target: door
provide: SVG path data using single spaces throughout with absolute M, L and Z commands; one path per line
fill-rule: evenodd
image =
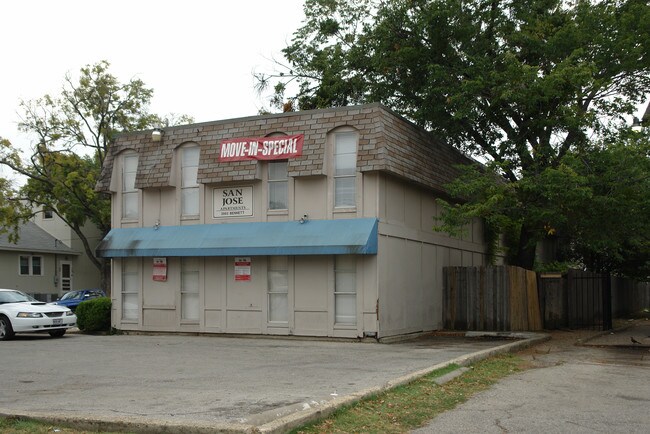
M 72 266 L 71 262 L 63 261 L 60 264 L 59 277 L 60 275 L 59 284 L 59 293 L 66 293 L 72 290 Z

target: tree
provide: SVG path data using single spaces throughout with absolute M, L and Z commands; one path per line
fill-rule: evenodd
M 92 246 L 82 230 L 87 221 L 92 222 L 105 235 L 110 229 L 110 198 L 94 190 L 105 157 L 111 141 L 118 132 L 144 129 L 169 124 L 169 120 L 150 113 L 148 107 L 154 92 L 140 80 L 134 78 L 123 84 L 109 72 L 109 62 L 101 61 L 95 64 L 82 67 L 77 81 L 67 74 L 59 97 L 47 95 L 37 100 L 20 102 L 23 118 L 19 125 L 21 130 L 34 136 L 36 140 L 30 158 L 23 160 L 18 149 L 6 140 L 1 141 L 0 154 L 0 163 L 26 178 L 26 183 L 18 189 L 7 193 L 8 212 L 0 214 L 0 220 L 4 226 L 16 228 L 20 222 L 28 220 L 45 208 L 52 210 L 78 235 L 84 246 L 85 252 L 95 266 L 101 271 L 103 288 L 108 292 L 110 279 L 105 261 L 95 256 Z M 178 122 L 192 121 L 187 115 L 173 118 Z
M 440 229 L 457 234 L 468 219 L 483 218 L 490 234 L 504 232 L 510 235 L 509 242 L 516 246 L 518 242 L 515 231 L 524 217 L 541 229 L 554 248 L 557 261 L 599 272 L 608 272 L 646 280 L 650 275 L 650 199 L 650 142 L 648 133 L 638 134 L 623 130 L 617 134 L 564 156 L 557 166 L 546 168 L 537 175 L 523 178 L 518 183 L 504 182 L 499 166 L 493 163 L 483 166 L 466 166 L 461 168 L 461 175 L 446 187 L 453 196 L 468 198 L 464 203 L 442 203 L 448 209 Z M 494 236 L 491 240 L 494 252 L 498 239 Z
M 640 279 L 650 279 L 650 193 L 650 133 L 637 134 L 624 131 L 599 144 L 565 158 L 563 162 L 586 180 L 584 184 L 590 188 L 589 201 L 576 208 L 576 218 L 569 221 L 561 233 L 565 239 L 560 245 L 566 258 L 583 264 L 591 270 L 609 272 Z
M 645 0 L 534 0 L 523 2 L 508 0 L 397 0 L 388 2 L 368 0 L 306 0 L 306 21 L 283 52 L 289 64 L 281 72 L 257 75 L 260 89 L 275 83 L 273 102 L 277 104 L 288 99 L 294 108 L 303 109 L 380 101 L 461 149 L 488 162 L 508 186 L 509 197 L 466 196 L 479 216 L 489 218 L 498 232 L 508 231 L 511 264 L 533 267 L 536 243 L 548 234 L 544 215 L 556 213 L 556 206 L 541 195 L 535 182 L 554 173 L 554 179 L 570 184 L 559 171 L 563 157 L 620 128 L 624 119 L 650 92 L 650 7 Z M 448 207 L 447 223 L 460 223 L 465 216 L 457 207 Z M 499 207 L 517 207 L 513 215 L 499 214 Z

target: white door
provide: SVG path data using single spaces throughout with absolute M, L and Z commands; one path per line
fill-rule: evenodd
M 59 277 L 60 275 L 59 283 L 60 287 L 59 288 L 60 293 L 66 293 L 72 289 L 72 266 L 71 262 L 62 261 L 60 264 Z

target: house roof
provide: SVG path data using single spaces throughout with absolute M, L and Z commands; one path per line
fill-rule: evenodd
M 261 222 L 176 226 L 162 226 L 155 228 L 113 228 L 96 249 L 98 256 L 111 258 L 137 256 L 151 257 L 162 256 L 252 256 L 279 255 L 319 255 L 342 254 L 376 254 L 378 246 L 378 220 L 373 218 L 326 220 L 275 222 Z
M 80 253 L 72 249 L 32 222 L 27 222 L 19 227 L 18 234 L 19 238 L 17 243 L 13 243 L 9 241 L 9 237 L 7 233 L 0 234 L 0 250 L 5 251 L 13 251 L 60 254 L 79 255 Z
M 327 176 L 327 135 L 340 126 L 349 126 L 359 131 L 359 145 L 357 155 L 357 167 L 361 172 L 378 171 L 390 173 L 441 192 L 445 191 L 444 186 L 458 175 L 456 165 L 472 161 L 450 145 L 380 104 L 375 103 L 366 105 L 302 111 L 249 117 L 177 126 L 165 128 L 162 140 L 155 143 L 151 137 L 151 130 L 121 134 L 110 147 L 103 166 L 102 174 L 96 186 L 97 191 L 111 192 L 115 187 L 112 183 L 114 160 L 120 153 L 127 150 L 136 151 L 139 156 L 135 187 L 140 189 L 173 187 L 176 182 L 172 174 L 174 150 L 184 143 L 192 142 L 200 145 L 200 157 L 198 175 L 198 183 L 209 184 L 258 180 L 261 172 L 256 161 L 218 161 L 221 140 L 244 137 L 264 137 L 274 133 L 283 133 L 289 135 L 304 134 L 303 155 L 288 160 L 288 175 L 292 177 L 301 176 Z

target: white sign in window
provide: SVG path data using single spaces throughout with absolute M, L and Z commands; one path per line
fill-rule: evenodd
M 253 186 L 246 187 L 215 188 L 213 191 L 213 217 L 217 218 L 238 217 L 253 216 Z

